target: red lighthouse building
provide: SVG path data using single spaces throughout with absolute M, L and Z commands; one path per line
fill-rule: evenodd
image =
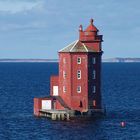
M 50 86 L 51 90 L 51 96 L 50 97 L 42 98 L 35 98 L 34 101 L 34 114 L 38 116 L 46 110 L 53 110 L 62 111 L 67 110 L 72 111 L 74 116 L 75 111 L 76 112 L 81 112 L 81 114 L 91 115 L 95 113 L 96 112 L 102 112 L 101 88 L 101 63 L 102 49 L 101 44 L 103 40 L 102 39 L 102 35 L 98 34 L 99 30 L 95 27 L 93 23 L 93 19 L 90 20 L 90 24 L 84 31 L 81 24 L 79 30 L 79 40 L 77 40 L 72 43 L 59 51 L 59 75 L 57 76 L 51 76 L 51 82 Z

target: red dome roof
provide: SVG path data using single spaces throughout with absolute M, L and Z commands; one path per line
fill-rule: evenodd
M 93 31 L 97 32 L 98 30 L 93 24 L 93 19 L 91 19 L 90 22 L 90 24 L 85 31 L 89 31 L 87 32 L 92 31 Z

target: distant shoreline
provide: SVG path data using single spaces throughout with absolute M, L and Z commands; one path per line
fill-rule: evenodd
M 6 62 L 5 63 L 7 62 L 8 63 L 12 62 L 17 63 L 25 63 L 23 62 L 30 63 L 38 63 L 53 62 L 58 62 L 58 59 L 0 59 L 0 63 Z M 139 63 L 140 62 L 140 58 L 109 58 L 107 59 L 102 59 L 102 62 L 105 63 L 137 63 L 135 62 Z
M 58 62 L 58 60 L 56 59 L 0 59 L 0 63 L 7 62 L 13 62 L 17 63 L 21 62 L 19 63 L 23 62 L 24 63 L 25 62 L 30 63 L 30 62 L 34 63 L 38 63 L 43 62 L 41 63 L 50 62 Z
M 135 62 L 139 63 L 140 62 L 140 58 L 110 58 L 106 59 L 103 59 L 103 62 L 107 62 L 120 63 L 137 63 Z

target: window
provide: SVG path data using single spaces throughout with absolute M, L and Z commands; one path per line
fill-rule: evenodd
M 96 100 L 93 100 L 93 106 L 96 107 Z
M 92 79 L 96 79 L 96 72 L 97 71 L 93 70 L 92 77 Z
M 63 86 L 63 91 L 65 94 L 66 90 L 66 86 Z
M 53 96 L 58 96 L 58 86 L 53 86 Z
M 63 71 L 63 78 L 66 79 L 66 73 L 67 72 Z
M 42 100 L 42 109 L 51 110 L 52 108 L 52 101 L 50 100 Z
M 77 64 L 81 64 L 81 57 L 78 57 L 77 60 Z
M 95 93 L 96 93 L 96 86 L 93 86 L 92 88 L 92 92 Z
M 77 92 L 80 93 L 81 93 L 81 86 L 77 86 Z
M 80 103 L 79 107 L 83 107 L 83 104 L 81 100 Z
M 95 64 L 96 62 L 96 58 L 94 57 L 92 57 L 92 63 Z
M 63 58 L 63 63 L 66 64 L 66 58 Z
M 78 70 L 77 73 L 77 79 L 81 79 L 81 70 Z
M 88 35 L 88 32 L 85 32 L 85 35 Z

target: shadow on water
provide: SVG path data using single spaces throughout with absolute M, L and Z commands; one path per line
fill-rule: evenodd
M 136 109 L 136 112 L 130 112 L 126 114 L 123 111 L 123 117 L 122 117 L 120 112 L 123 110 L 119 110 L 117 111 L 108 111 L 106 116 L 102 118 L 98 119 L 75 119 L 68 121 L 53 121 L 49 119 L 45 118 L 37 118 L 31 115 L 25 114 L 20 115 L 16 114 L 11 116 L 8 116 L 4 115 L 0 117 L 0 123 L 2 128 L 2 132 L 0 136 L 1 139 L 11 140 L 14 139 L 18 139 L 22 140 L 26 139 L 35 140 L 33 139 L 40 140 L 62 140 L 80 140 L 124 140 L 128 138 L 128 140 L 131 138 L 131 139 L 136 140 L 140 136 L 137 133 L 138 126 L 140 122 L 139 123 L 139 118 L 137 118 L 139 114 Z M 120 124 L 121 120 L 126 122 L 126 126 L 125 128 L 121 128 Z M 131 135 L 128 134 L 131 132 Z
M 96 119 L 75 119 L 68 121 L 54 121 L 43 118 L 41 119 L 46 123 L 46 127 L 48 127 L 48 122 L 50 125 L 51 123 L 49 132 L 46 133 L 50 133 L 50 139 L 55 140 L 55 139 L 59 139 L 66 140 L 66 139 L 71 140 L 75 140 L 79 139 L 82 140 L 99 139 L 108 139 L 106 133 L 107 132 L 102 131 L 101 126 L 102 126 L 102 122 L 104 118 Z M 36 120 L 40 121 L 39 119 Z M 99 134 L 102 133 L 101 135 Z

